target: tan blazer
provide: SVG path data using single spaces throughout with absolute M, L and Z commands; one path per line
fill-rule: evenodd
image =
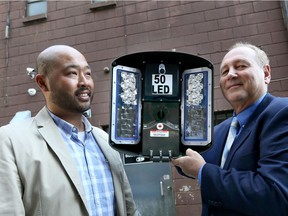
M 34 118 L 18 123 L 7 125 L 0 128 L 0 215 L 13 215 L 18 216 L 22 215 L 33 216 L 43 215 L 60 216 L 88 216 L 87 205 L 83 187 L 72 157 L 55 124 L 44 107 Z M 132 197 L 132 192 L 123 167 L 121 159 L 118 153 L 109 146 L 107 133 L 98 128 L 94 127 L 93 134 L 109 163 L 112 171 L 115 193 L 116 207 L 118 216 L 139 215 Z

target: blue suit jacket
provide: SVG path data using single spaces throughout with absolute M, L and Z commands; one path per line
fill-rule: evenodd
M 215 127 L 213 146 L 206 152 L 202 154 L 207 163 L 203 168 L 202 173 L 201 190 L 203 209 L 202 215 L 229 216 L 247 215 L 260 216 L 288 216 L 288 98 L 278 98 L 271 95 L 267 94 L 239 135 L 234 142 L 223 169 L 220 168 L 221 158 L 227 135 L 231 118 L 226 120 Z

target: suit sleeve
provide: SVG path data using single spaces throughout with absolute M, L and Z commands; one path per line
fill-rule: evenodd
M 6 126 L 0 127 L 0 195 L 1 193 L 0 200 L 0 215 L 25 215 L 24 207 L 22 201 L 22 193 L 23 189 L 18 172 L 16 162 L 13 151 L 13 147 L 11 139 L 6 131 Z
M 276 109 L 269 114 L 265 114 L 260 119 L 245 142 L 245 145 L 254 145 L 258 148 L 257 152 L 251 152 L 250 156 L 254 154 L 256 166 L 256 170 L 240 170 L 236 167 L 225 170 L 216 165 L 207 163 L 203 168 L 202 173 L 201 193 L 203 203 L 213 206 L 237 211 L 242 214 L 267 216 L 276 215 L 288 215 L 288 186 L 287 182 L 288 170 L 288 109 L 287 106 L 281 110 Z M 242 160 L 238 159 L 237 163 L 247 163 L 248 155 L 243 155 Z

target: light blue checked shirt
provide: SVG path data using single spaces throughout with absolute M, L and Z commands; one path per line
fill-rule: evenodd
M 77 128 L 71 124 L 61 119 L 52 113 L 47 109 L 49 113 L 58 127 L 61 134 L 68 147 L 73 158 L 82 181 L 89 209 L 89 214 L 92 216 L 114 216 L 114 189 L 112 176 L 110 168 L 108 162 L 105 158 L 94 137 L 92 133 L 93 128 L 84 115 L 82 118 L 82 120 L 85 126 L 85 131 L 82 136 L 80 134 L 83 132 L 78 132 Z

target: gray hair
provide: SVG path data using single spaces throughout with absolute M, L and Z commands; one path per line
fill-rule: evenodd
M 262 67 L 266 65 L 269 65 L 269 59 L 267 55 L 263 50 L 258 47 L 247 42 L 238 42 L 232 46 L 229 50 L 229 51 L 235 48 L 242 47 L 246 47 L 252 49 L 256 54 L 256 56 L 258 60 L 258 64 Z

